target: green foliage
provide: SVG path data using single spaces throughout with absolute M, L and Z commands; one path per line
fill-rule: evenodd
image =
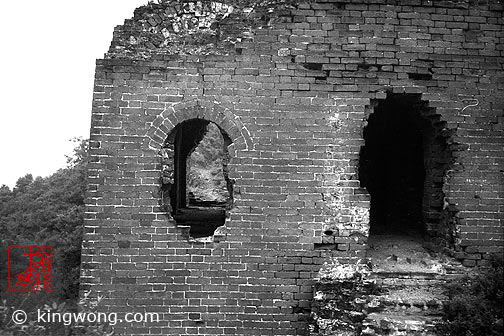
M 503 334 L 504 330 L 503 326 L 504 282 L 504 262 L 502 258 L 494 260 L 490 269 L 482 270 L 476 274 L 467 276 L 449 285 L 449 301 L 445 304 L 443 321 L 437 327 L 439 334 L 449 336 L 499 336 Z
M 0 279 L 0 298 L 6 300 L 6 305 L 29 310 L 41 301 L 76 302 L 78 295 L 84 204 L 84 198 L 86 186 L 87 141 L 80 139 L 73 139 L 78 144 L 73 157 L 68 159 L 68 166 L 47 177 L 39 177 L 35 178 L 30 174 L 19 178 L 13 190 L 4 185 L 0 189 Z M 7 289 L 7 247 L 16 245 L 21 246 L 53 246 L 53 293 L 48 293 L 41 291 L 34 293 L 10 293 Z M 11 260 L 11 274 L 18 274 L 25 270 L 16 261 L 15 255 Z

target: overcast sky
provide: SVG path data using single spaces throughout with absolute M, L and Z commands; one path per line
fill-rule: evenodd
M 12 188 L 18 178 L 28 173 L 38 176 L 47 176 L 66 165 L 65 155 L 71 155 L 75 144 L 69 141 L 73 137 L 89 138 L 95 60 L 103 57 L 110 44 L 114 28 L 133 16 L 134 9 L 148 2 L 148 0 L 91 0 L 79 1 L 57 0 L 25 0 L 21 1 L 0 1 L 0 10 L 2 17 L 0 24 L 0 64 L 2 68 L 0 82 L 0 184 L 7 184 Z

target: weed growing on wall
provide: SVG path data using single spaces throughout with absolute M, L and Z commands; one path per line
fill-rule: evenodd
M 499 336 L 503 334 L 504 330 L 503 326 L 504 261 L 503 257 L 493 260 L 491 268 L 481 270 L 474 274 L 466 276 L 448 285 L 449 295 L 449 301 L 445 304 L 443 320 L 437 327 L 439 334 L 449 336 Z

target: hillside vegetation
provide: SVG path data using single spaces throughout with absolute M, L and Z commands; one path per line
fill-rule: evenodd
M 76 139 L 78 145 L 74 151 L 74 156 L 67 158 L 68 166 L 47 177 L 39 177 L 35 178 L 30 174 L 20 178 L 12 190 L 4 185 L 0 187 L 0 255 L 0 272 L 2 281 L 0 281 L 0 299 L 5 300 L 7 304 L 17 306 L 30 307 L 43 300 L 48 302 L 54 300 L 61 302 L 75 302 L 78 296 L 78 289 L 84 208 L 84 199 L 86 184 L 87 141 Z M 19 293 L 9 293 L 7 289 L 7 247 L 16 246 L 53 246 L 53 292 L 47 294 L 43 291 L 29 294 Z M 25 266 L 20 266 L 13 255 L 10 262 L 12 274 L 23 272 Z

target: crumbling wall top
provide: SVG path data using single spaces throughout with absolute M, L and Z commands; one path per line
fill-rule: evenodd
M 244 1 L 230 0 L 213 1 L 159 0 L 147 4 L 136 9 L 133 18 L 125 21 L 124 25 L 116 27 L 112 44 L 105 58 L 120 58 L 149 59 L 152 54 L 181 55 L 226 55 L 234 52 L 234 48 L 237 43 L 252 38 L 254 29 L 260 28 L 283 20 L 282 18 L 294 4 L 300 2 L 295 0 L 267 1 L 248 0 Z
M 427 8 L 431 7 L 459 9 L 472 9 L 482 7 L 491 10 L 502 11 L 504 0 L 217 0 L 156 0 L 136 9 L 133 18 L 125 21 L 124 25 L 116 27 L 110 48 L 105 58 L 150 59 L 153 54 L 172 55 L 227 55 L 235 53 L 237 44 L 253 40 L 255 30 L 270 27 L 277 23 L 293 23 L 292 9 L 319 9 L 332 7 L 336 10 L 347 5 L 356 6 L 369 5 L 418 6 Z

